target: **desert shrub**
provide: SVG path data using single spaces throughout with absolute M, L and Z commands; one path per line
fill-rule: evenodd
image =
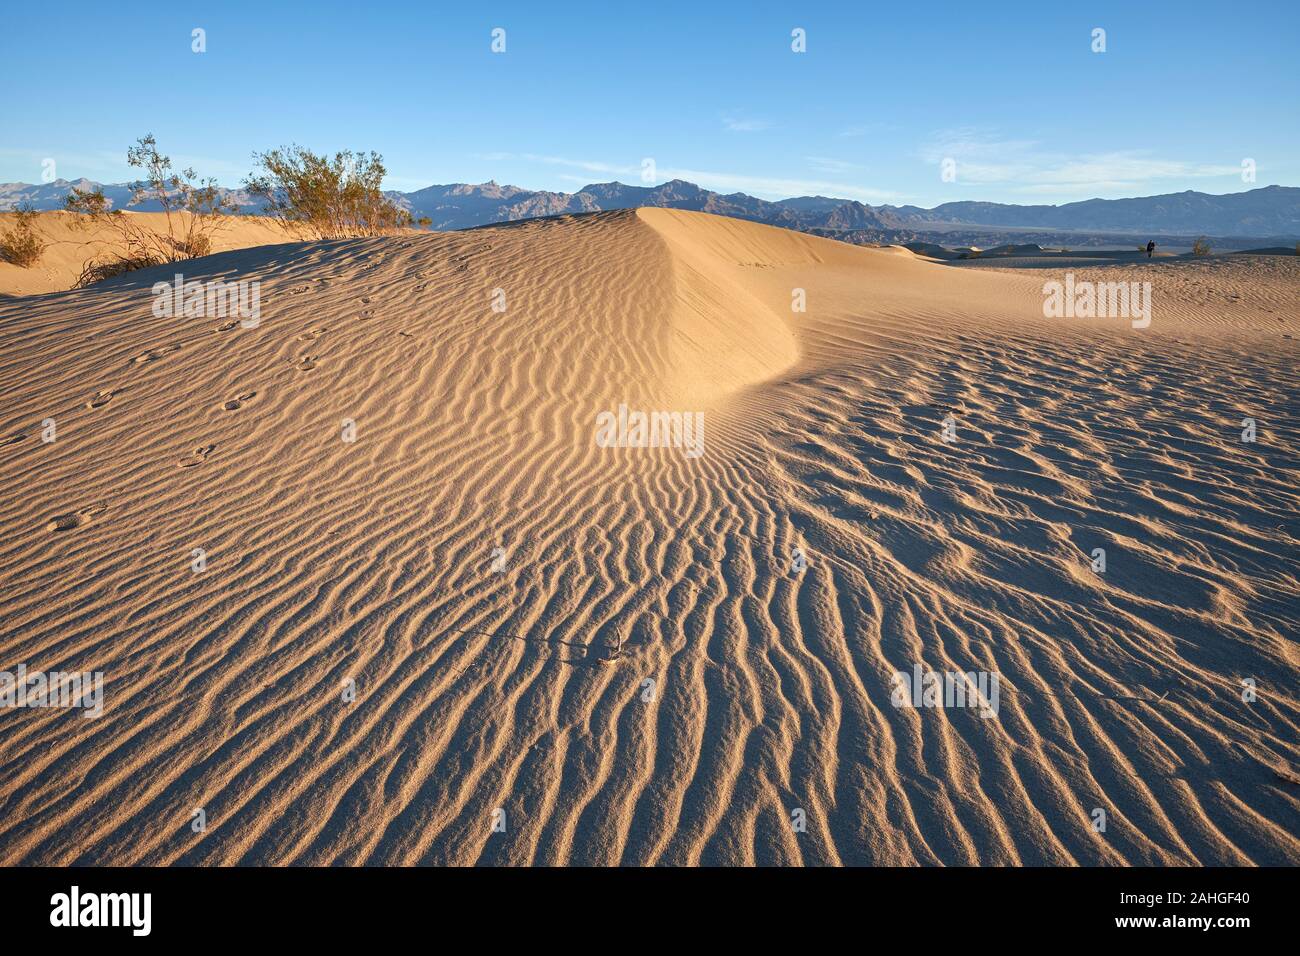
M 427 217 L 420 217 L 416 222 L 419 227 L 426 229 L 431 226 L 432 222 L 431 218 Z M 1298 249 L 1300 249 L 1300 243 L 1298 243 Z
M 289 226 L 321 239 L 382 235 L 410 225 L 411 215 L 385 197 L 380 187 L 386 172 L 381 156 L 374 152 L 368 154 L 339 151 L 331 158 L 294 145 L 254 155 L 258 170 L 244 182 L 248 190 L 265 201 L 266 211 Z
M 184 250 L 188 253 L 189 257 L 194 258 L 205 256 L 211 253 L 212 244 L 210 236 L 199 234 L 192 237 L 185 242 L 183 246 Z
M 128 272 L 163 264 L 160 260 L 145 257 L 129 258 L 115 256 L 104 260 L 85 262 L 73 288 L 81 288 Z
M 0 256 L 15 265 L 26 268 L 34 265 L 38 262 L 46 247 L 46 242 L 36 233 L 35 226 L 38 214 L 30 203 L 23 203 L 17 208 L 14 227 L 0 235 Z
M 1201 236 L 1195 240 L 1192 246 L 1192 254 L 1199 257 L 1208 256 L 1212 250 L 1210 244 L 1205 236 Z
M 150 134 L 138 140 L 136 145 L 128 149 L 128 164 L 144 171 L 144 178 L 131 184 L 132 195 L 126 206 L 131 207 L 152 200 L 160 204 L 166 220 L 166 233 L 156 230 L 120 209 L 112 209 L 101 189 L 83 192 L 74 188 L 65 199 L 65 209 L 83 215 L 80 226 L 106 225 L 116 233 L 120 246 L 109 251 L 107 258 L 83 266 L 82 278 L 91 281 L 139 268 L 196 258 L 211 253 L 213 236 L 228 223 L 227 216 L 237 210 L 236 203 L 224 194 L 213 178 L 199 180 L 192 167 L 174 174 L 169 157 L 159 154 L 155 138 Z

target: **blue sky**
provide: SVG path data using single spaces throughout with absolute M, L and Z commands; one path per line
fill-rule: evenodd
M 643 159 L 654 159 L 654 182 L 681 177 L 724 192 L 741 191 L 769 199 L 816 193 L 880 203 L 931 205 L 960 198 L 1036 204 L 1197 189 L 1222 194 L 1269 184 L 1300 185 L 1300 3 L 1290 2 L 954 3 L 941 2 L 765 3 L 295 3 L 226 1 L 221 3 L 9 4 L 0 45 L 8 84 L 0 108 L 0 181 L 38 182 L 47 157 L 61 178 L 126 181 L 125 148 L 148 131 L 175 160 L 234 186 L 250 171 L 251 152 L 295 141 L 318 150 L 375 149 L 385 157 L 391 189 L 489 180 L 571 192 L 587 182 L 642 182 Z M 806 30 L 807 53 L 791 52 L 792 29 Z M 206 30 L 207 52 L 190 50 L 195 27 Z M 505 29 L 504 54 L 491 52 L 491 30 Z M 1256 183 L 1242 181 L 1242 160 L 1256 160 Z M 1106 52 L 1091 52 L 1096 27 L 1105 29 Z M 945 157 L 955 160 L 955 182 L 940 176 Z

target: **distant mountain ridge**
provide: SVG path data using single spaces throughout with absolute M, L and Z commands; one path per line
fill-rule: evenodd
M 946 203 L 931 209 L 881 207 L 881 212 L 893 215 L 913 226 L 939 222 L 1023 228 L 1140 233 L 1144 231 L 1193 235 L 1201 233 L 1219 235 L 1288 235 L 1300 232 L 1300 188 L 1271 185 L 1243 192 L 1218 196 L 1192 191 L 1146 197 L 1111 200 L 1091 199 L 1057 206 L 1045 205 L 1024 206 L 968 201 Z
M 644 206 L 690 209 L 805 230 L 933 231 L 947 226 L 1168 235 L 1263 236 L 1300 236 L 1300 187 L 1269 186 L 1241 193 L 1218 196 L 1193 191 L 1149 197 L 1114 200 L 1093 199 L 1057 206 L 1029 206 L 965 201 L 942 204 L 930 210 L 912 206 L 871 206 L 860 202 L 824 197 L 799 197 L 773 202 L 740 193 L 720 194 L 680 179 L 649 188 L 615 182 L 588 185 L 575 193 L 530 191 L 493 184 L 434 186 L 412 193 L 394 193 L 393 198 L 418 217 L 428 216 L 436 229 L 452 229 L 542 216 Z
M 103 184 L 83 178 L 74 181 L 56 179 L 49 183 L 39 184 L 13 183 L 0 184 L 0 211 L 11 211 L 23 203 L 29 203 L 38 211 L 63 210 L 65 197 L 74 188 L 83 191 L 92 191 L 97 188 L 102 189 L 109 203 L 110 208 L 126 208 L 132 194 L 129 183 Z M 219 194 L 234 198 L 241 211 L 252 212 L 262 207 L 248 191 L 219 188 Z M 131 208 L 140 211 L 158 211 L 162 208 L 158 202 L 146 202 Z
M 819 196 L 803 196 L 772 202 L 741 193 L 720 194 L 681 179 L 654 186 L 633 186 L 617 182 L 589 184 L 575 193 L 536 191 L 490 181 L 482 184 L 435 185 L 411 192 L 388 191 L 387 195 L 417 218 L 427 217 L 435 230 L 453 230 L 536 217 L 645 206 L 686 209 L 740 218 L 826 235 L 844 232 L 886 241 L 916 233 L 944 232 L 956 228 L 1179 236 L 1215 236 L 1300 237 L 1300 188 L 1272 185 L 1234 194 L 1214 195 L 1194 191 L 1116 200 L 1092 199 L 1060 205 L 1019 205 L 972 201 L 948 202 L 927 210 L 916 206 L 874 206 L 850 200 Z M 57 180 L 47 184 L 0 183 L 0 211 L 28 201 L 38 210 L 60 209 L 71 188 L 92 189 L 101 184 L 83 179 L 75 181 Z M 101 186 L 114 208 L 123 208 L 130 199 L 130 189 L 125 183 Z M 226 190 L 244 212 L 258 212 L 261 205 L 244 190 Z M 133 207 L 143 211 L 158 210 L 156 202 Z

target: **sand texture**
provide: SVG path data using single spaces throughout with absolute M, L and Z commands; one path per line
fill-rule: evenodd
M 186 278 L 260 281 L 261 325 L 152 315 L 150 287 L 176 270 L 144 270 L 87 289 L 0 300 L 0 668 L 102 671 L 103 716 L 88 720 L 76 709 L 0 709 L 0 864 L 1300 864 L 1300 584 L 1297 579 L 1300 489 L 1300 258 L 1248 257 L 1106 270 L 1154 282 L 1154 322 L 1043 318 L 1044 270 L 965 269 L 706 214 L 644 209 L 530 221 L 457 233 L 255 246 L 186 263 Z M 704 412 L 704 450 L 599 447 L 596 415 L 619 408 Z M 1000 709 L 894 707 L 892 677 L 914 669 L 998 674 Z M 1257 421 L 1257 441 L 1240 440 L 1245 417 Z

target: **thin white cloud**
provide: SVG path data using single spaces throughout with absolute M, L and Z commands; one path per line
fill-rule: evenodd
M 848 173 L 864 169 L 863 165 L 829 157 L 813 156 L 804 157 L 810 168 L 815 172 L 827 174 L 837 174 Z
M 816 194 L 875 203 L 897 200 L 901 197 L 896 192 L 825 180 L 754 176 L 722 172 L 660 167 L 659 171 L 660 178 L 688 180 L 706 188 L 721 192 L 742 192 L 766 199 L 779 199 Z
M 46 159 L 54 159 L 56 177 L 71 180 L 86 178 L 107 182 L 117 182 L 132 178 L 132 172 L 126 161 L 125 149 L 113 152 L 104 150 L 92 152 L 70 151 L 53 146 L 41 148 L 0 148 L 0 160 L 6 161 L 6 166 L 20 170 L 31 169 L 30 173 L 20 173 L 24 182 L 41 182 L 40 177 L 44 169 L 43 164 Z
M 524 153 L 517 158 L 530 162 L 571 167 L 598 173 L 606 173 L 618 175 L 639 175 L 640 167 L 633 165 L 615 165 L 602 162 L 579 160 L 561 157 Z
M 772 125 L 769 121 L 751 118 L 741 118 L 729 115 L 724 115 L 722 121 L 725 129 L 730 132 L 756 132 L 769 129 Z
M 864 136 L 870 133 L 898 129 L 894 124 L 877 121 L 867 123 L 851 125 L 840 130 L 835 135 L 841 138 L 852 138 Z
M 686 180 L 707 189 L 725 193 L 742 192 L 766 199 L 783 199 L 801 195 L 818 194 L 872 203 L 893 202 L 903 198 L 896 192 L 832 180 L 772 177 L 673 167 L 657 165 L 655 183 L 676 179 Z M 502 159 L 515 159 L 620 177 L 626 184 L 647 185 L 641 181 L 641 165 L 637 164 L 614 164 L 597 161 L 526 153 L 516 155 L 502 154 Z M 569 174 L 560 174 L 560 179 L 585 185 L 591 180 Z
M 917 154 L 923 162 L 938 166 L 949 158 L 956 163 L 956 184 L 997 185 L 1028 194 L 1070 193 L 1085 194 L 1141 189 L 1154 183 L 1236 175 L 1240 173 L 1240 165 L 1189 162 L 1154 156 L 1148 151 L 1113 151 L 1102 153 L 1073 155 L 1039 149 L 1036 140 L 999 139 L 995 131 L 975 128 L 959 128 L 936 132 Z
M 54 159 L 57 177 L 70 180 L 85 178 L 106 183 L 118 183 L 139 180 L 144 174 L 142 170 L 131 167 L 126 160 L 126 147 L 119 151 L 103 150 L 91 152 L 69 151 L 53 147 L 46 149 L 28 149 L 0 148 L 0 160 L 8 160 L 11 167 L 18 163 L 29 166 L 33 171 L 30 181 L 38 183 L 45 159 Z M 193 168 L 199 179 L 215 178 L 224 185 L 233 186 L 249 173 L 252 167 L 252 160 L 243 163 L 206 156 L 169 152 L 165 143 L 160 143 L 160 151 L 171 159 L 173 172 L 177 174 L 188 168 Z
M 945 158 L 955 158 L 959 160 L 971 160 L 982 157 L 1020 156 L 1029 153 L 1038 143 L 1033 140 L 997 138 L 996 131 L 973 127 L 960 127 L 935 132 L 920 151 L 921 158 L 928 162 L 939 163 Z

